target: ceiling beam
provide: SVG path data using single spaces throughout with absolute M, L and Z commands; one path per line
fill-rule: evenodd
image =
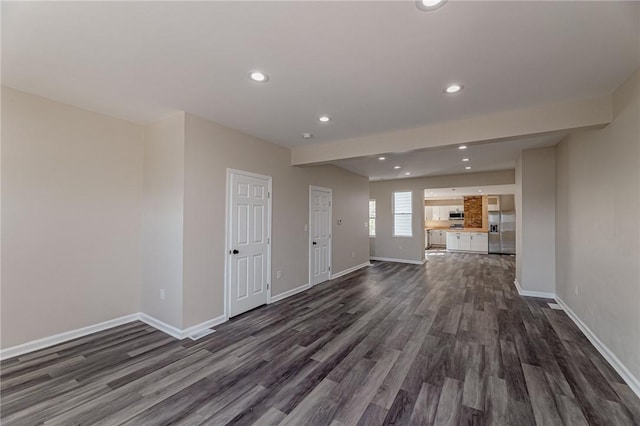
M 292 165 L 315 164 L 337 160 L 389 153 L 400 153 L 429 148 L 435 148 L 461 144 L 469 144 L 510 139 L 573 130 L 603 127 L 612 121 L 612 101 L 611 95 L 562 102 L 523 109 L 503 112 L 461 120 L 411 129 L 341 140 L 327 143 L 292 147 Z

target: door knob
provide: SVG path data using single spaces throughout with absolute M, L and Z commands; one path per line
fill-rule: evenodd
M 237 254 L 240 252 L 236 249 L 235 249 L 230 252 L 233 254 Z
M 317 241 L 316 243 L 315 241 L 311 244 L 316 245 L 317 245 Z

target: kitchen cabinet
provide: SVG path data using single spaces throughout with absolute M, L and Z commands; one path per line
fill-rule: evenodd
M 460 251 L 469 252 L 488 253 L 488 237 L 487 233 L 461 232 L 446 232 L 446 246 L 448 251 Z
M 471 251 L 483 252 L 486 253 L 488 252 L 488 233 L 471 233 L 470 248 Z
M 426 220 L 435 220 L 433 221 L 442 220 L 449 220 L 449 212 L 463 212 L 463 206 L 426 206 L 425 211 L 425 216 Z
M 446 243 L 446 231 L 442 230 L 429 230 L 428 233 L 428 246 L 444 246 Z
M 431 209 L 431 220 L 447 220 L 444 217 L 443 213 L 444 213 L 442 206 L 432 206 Z M 448 219 L 448 211 L 446 214 L 446 218 Z
M 466 232 L 447 232 L 447 250 L 466 251 L 471 251 L 471 237 L 470 233 Z
M 446 243 L 447 250 L 457 250 L 458 248 L 458 244 L 457 233 L 453 232 L 447 232 Z

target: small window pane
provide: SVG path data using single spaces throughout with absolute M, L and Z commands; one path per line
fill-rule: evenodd
M 376 234 L 376 201 L 374 200 L 369 200 L 369 236 L 373 238 Z
M 394 236 L 403 236 L 412 237 L 412 193 L 408 191 L 406 192 L 394 192 L 393 204 L 394 226 Z

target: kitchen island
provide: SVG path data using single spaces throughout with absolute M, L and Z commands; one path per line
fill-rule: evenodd
M 425 227 L 426 235 L 425 234 L 426 243 L 426 247 L 446 247 L 447 251 L 458 252 L 467 252 L 488 254 L 488 230 L 485 228 L 468 228 L 454 229 L 447 227 Z
M 464 252 L 488 254 L 488 233 L 487 229 L 479 228 L 464 228 L 462 229 L 448 230 L 446 233 L 446 245 L 447 251 L 456 252 Z

